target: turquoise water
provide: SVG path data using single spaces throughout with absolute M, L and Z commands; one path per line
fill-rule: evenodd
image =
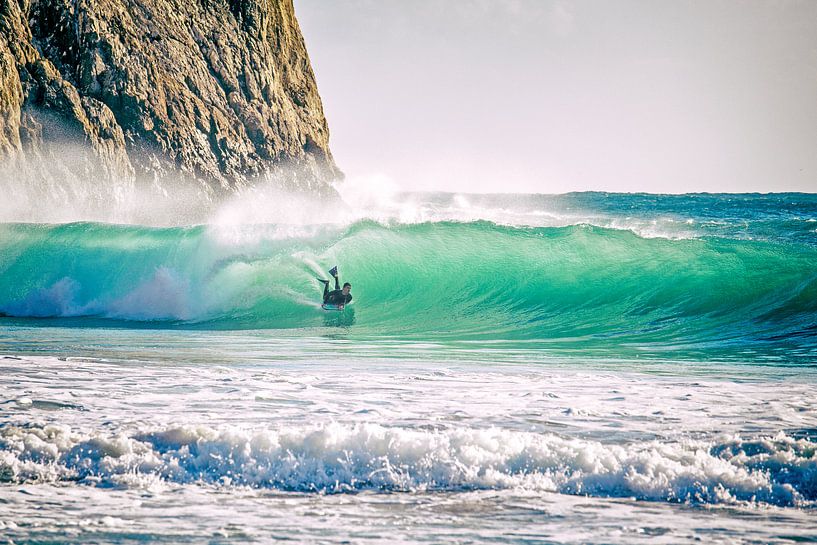
M 817 204 L 812 196 L 743 197 L 662 197 L 581 194 L 561 199 L 610 216 L 593 224 L 593 218 L 558 226 L 520 224 L 445 219 L 408 224 L 362 220 L 340 225 L 210 225 L 170 228 L 81 223 L 60 225 L 0 224 L 0 311 L 10 318 L 71 318 L 76 326 L 292 330 L 335 325 L 352 326 L 354 336 L 395 336 L 414 339 L 517 341 L 573 350 L 601 350 L 629 356 L 635 351 L 670 352 L 677 357 L 740 357 L 809 363 L 814 355 L 817 320 Z M 341 263 L 344 279 L 353 280 L 356 303 L 343 317 L 316 312 L 320 286 L 316 279 L 335 263 Z M 539 205 L 554 207 L 551 196 Z M 635 228 L 612 227 L 617 221 Z
M 58 224 L 0 223 L 0 528 L 15 542 L 265 542 L 277 537 L 329 542 L 429 541 L 436 542 L 780 542 L 816 539 L 811 522 L 817 497 L 817 196 L 800 194 L 667 196 L 584 193 L 558 196 L 407 194 L 364 208 L 348 205 L 328 223 L 296 221 L 211 222 L 192 226 L 154 226 L 81 222 Z M 321 311 L 319 278 L 335 263 L 353 287 L 354 303 L 342 314 Z

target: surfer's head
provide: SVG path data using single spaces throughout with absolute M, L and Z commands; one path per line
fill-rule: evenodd
M 351 288 L 351 284 L 347 282 L 345 283 L 344 283 L 342 288 L 342 292 L 344 295 L 348 295 L 350 292 Z

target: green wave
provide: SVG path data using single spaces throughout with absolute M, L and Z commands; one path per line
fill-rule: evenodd
M 813 350 L 817 333 L 817 249 L 806 245 L 710 237 L 680 240 L 642 238 L 629 231 L 579 225 L 558 228 L 502 226 L 487 222 L 441 222 L 391 226 L 365 221 L 345 227 L 265 225 L 234 227 L 152 228 L 85 223 L 61 225 L 0 224 L 0 312 L 9 317 L 100 319 L 133 326 L 287 329 L 345 325 L 362 334 L 457 340 L 519 340 L 587 346 L 635 346 L 662 351 L 692 347 L 773 345 L 793 350 Z M 330 318 L 319 308 L 320 285 L 314 278 L 337 262 L 343 280 L 352 282 L 355 301 L 350 311 Z

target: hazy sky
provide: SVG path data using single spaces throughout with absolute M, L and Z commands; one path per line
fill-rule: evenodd
M 578 190 L 673 192 L 698 191 L 817 191 L 817 0 L 702 1 L 398 0 L 295 0 L 296 11 L 307 43 L 331 131 L 331 148 L 341 169 L 351 178 L 386 176 L 405 188 L 488 192 L 521 191 L 551 193 Z

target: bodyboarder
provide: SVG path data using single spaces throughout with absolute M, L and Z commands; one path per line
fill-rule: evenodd
M 334 279 L 335 285 L 335 289 L 330 292 L 329 287 L 330 281 L 319 278 L 318 280 L 324 284 L 323 301 L 323 305 L 333 305 L 338 307 L 338 309 L 342 309 L 352 300 L 352 296 L 350 292 L 351 288 L 351 284 L 347 282 L 341 287 L 339 281 L 337 266 L 335 266 L 328 271 Z

